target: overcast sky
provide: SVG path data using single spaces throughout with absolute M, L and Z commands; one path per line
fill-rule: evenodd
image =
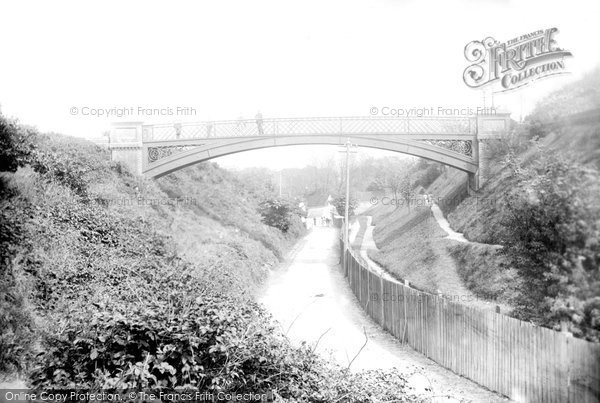
M 91 138 L 108 129 L 114 119 L 70 114 L 71 108 L 165 108 L 192 107 L 197 113 L 191 116 L 135 116 L 127 119 L 159 122 L 253 118 L 259 110 L 265 118 L 309 116 L 368 116 L 371 106 L 399 108 L 426 107 L 483 106 L 483 92 L 466 87 L 461 76 L 467 64 L 462 50 L 468 42 L 490 36 L 502 41 L 543 28 L 557 27 L 560 31 L 556 37 L 559 46 L 571 51 L 575 56 L 566 60 L 571 75 L 543 80 L 515 92 L 494 96 L 495 105 L 510 110 L 515 118 L 531 109 L 539 97 L 592 69 L 600 62 L 597 28 L 600 1 L 504 1 L 496 0 L 430 1 L 354 0 L 332 1 L 162 1 L 24 1 L 0 2 L 2 53 L 0 68 L 0 103 L 4 114 L 42 129 Z M 235 155 L 235 161 L 271 158 L 298 166 L 299 153 L 279 150 Z

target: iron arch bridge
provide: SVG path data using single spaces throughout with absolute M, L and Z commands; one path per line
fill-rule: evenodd
M 487 175 L 488 150 L 486 146 L 488 140 L 501 138 L 508 131 L 510 115 L 497 113 L 492 115 L 480 115 L 469 117 L 426 117 L 418 118 L 362 117 L 266 119 L 146 125 L 141 122 L 122 122 L 113 125 L 109 140 L 112 158 L 124 162 L 138 173 L 151 178 L 157 178 L 194 164 L 222 156 L 252 150 L 274 147 L 298 145 L 343 145 L 348 141 L 359 146 L 393 151 L 428 159 L 468 172 L 472 186 L 475 190 L 484 183 Z

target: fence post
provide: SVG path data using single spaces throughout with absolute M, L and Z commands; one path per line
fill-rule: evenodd
M 381 313 L 381 324 L 385 329 L 385 321 L 384 294 L 384 281 L 382 277 L 378 275 L 377 276 L 380 281 L 380 289 L 381 293 L 380 297 Z

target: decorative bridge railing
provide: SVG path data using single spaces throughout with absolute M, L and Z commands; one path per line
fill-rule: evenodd
M 305 118 L 261 119 L 205 122 L 166 124 L 143 125 L 143 142 L 195 139 L 262 136 L 305 135 L 321 135 L 325 134 L 338 135 L 381 134 L 406 134 L 440 136 L 474 136 L 476 132 L 476 118 L 472 117 L 457 118 L 451 117 L 394 118 L 389 117 L 328 117 L 323 118 Z

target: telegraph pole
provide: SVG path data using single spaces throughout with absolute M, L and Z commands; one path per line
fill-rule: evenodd
M 349 234 L 349 202 L 350 186 L 349 177 L 350 173 L 349 164 L 349 158 L 351 142 L 350 144 L 349 138 L 346 143 L 346 185 L 345 208 L 345 213 L 344 224 L 345 222 L 344 231 L 344 245 L 346 250 L 348 248 Z
M 350 176 L 349 157 L 351 152 L 357 153 L 357 150 L 351 151 L 352 144 L 348 138 L 345 144 L 345 150 L 339 152 L 346 152 L 346 186 L 345 205 L 344 224 L 343 228 L 344 232 L 343 236 L 344 242 L 344 247 L 347 248 L 349 247 L 349 216 L 350 180 Z

